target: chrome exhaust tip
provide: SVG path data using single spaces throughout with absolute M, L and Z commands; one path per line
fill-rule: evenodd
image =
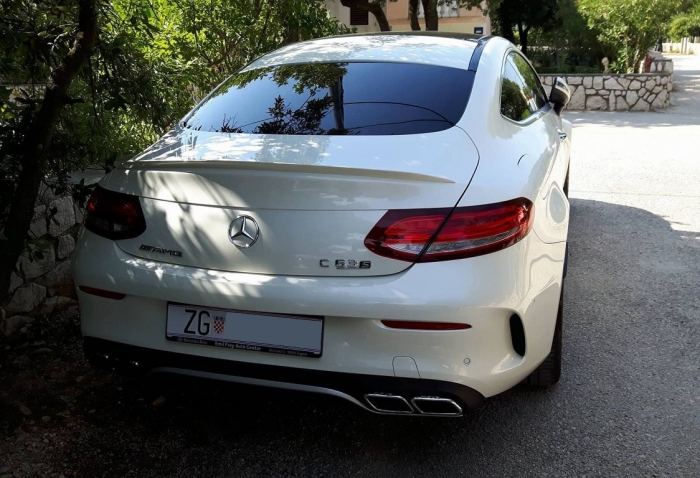
M 410 414 L 414 412 L 413 408 L 405 398 L 400 396 L 388 394 L 376 393 L 371 394 L 366 394 L 365 399 L 373 410 L 381 413 L 402 414 Z
M 432 397 L 414 397 L 411 402 L 413 406 L 420 413 L 424 415 L 451 416 L 461 416 L 463 412 L 462 408 L 453 400 L 448 398 Z

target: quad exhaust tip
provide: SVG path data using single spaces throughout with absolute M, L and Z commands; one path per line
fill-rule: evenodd
M 405 398 L 396 395 L 386 394 L 374 393 L 365 395 L 365 399 L 374 410 L 382 413 L 405 414 L 409 414 L 414 413 L 414 409 Z
M 411 414 L 415 413 L 423 415 L 444 416 L 461 416 L 463 412 L 462 408 L 452 399 L 439 397 L 427 396 L 414 397 L 410 402 L 404 397 L 397 395 L 382 393 L 365 394 L 365 399 L 372 409 L 380 413 L 397 414 Z
M 412 404 L 419 413 L 429 415 L 458 416 L 463 414 L 462 408 L 453 400 L 448 398 L 432 397 L 417 397 L 412 400 Z

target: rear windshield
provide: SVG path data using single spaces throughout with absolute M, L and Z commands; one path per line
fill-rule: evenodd
M 401 135 L 427 133 L 448 129 L 459 121 L 467 105 L 469 73 L 465 70 L 430 65 L 395 63 L 320 63 L 316 64 L 288 65 L 244 71 L 231 77 L 223 83 L 185 119 L 184 127 L 209 132 L 299 135 Z

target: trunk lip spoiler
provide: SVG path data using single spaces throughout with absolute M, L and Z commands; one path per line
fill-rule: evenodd
M 457 181 L 444 177 L 420 173 L 391 170 L 360 168 L 344 166 L 335 166 L 302 164 L 275 162 L 240 161 L 232 160 L 148 160 L 124 163 L 116 168 L 124 170 L 155 171 L 169 171 L 195 174 L 196 169 L 233 169 L 251 171 L 262 171 L 300 173 L 323 174 L 372 178 L 455 184 Z

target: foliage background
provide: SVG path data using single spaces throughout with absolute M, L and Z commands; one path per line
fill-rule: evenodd
M 249 61 L 284 44 L 348 31 L 330 16 L 320 0 L 71 0 L 0 0 L 0 292 L 0 303 L 6 295 L 10 275 L 26 237 L 30 250 L 34 249 L 29 231 L 32 208 L 38 192 L 33 177 L 60 193 L 73 187 L 68 180 L 71 172 L 88 167 L 110 167 L 116 160 L 135 154 L 157 138 L 194 106 L 201 96 Z M 57 83 L 50 79 L 68 69 L 66 61 L 79 47 L 80 39 L 96 34 L 79 29 L 88 17 L 97 19 L 96 44 L 91 43 L 88 63 L 77 68 L 77 76 L 70 75 L 68 92 L 53 96 L 60 104 L 57 122 L 47 134 L 35 126 L 43 121 L 42 105 Z M 33 140 L 37 135 L 44 138 L 40 144 Z M 32 187 L 17 188 L 22 181 Z M 49 145 L 47 160 L 45 153 L 44 142 Z
M 613 1 L 599 0 L 579 0 L 578 4 L 579 10 L 587 20 L 590 27 L 598 31 L 598 39 L 605 45 L 616 49 L 616 53 L 611 68 L 618 72 L 633 72 L 637 71 L 647 52 L 665 33 L 671 18 L 679 9 L 681 5 L 680 0 L 617 0 Z
M 137 152 L 162 133 L 192 107 L 201 96 L 249 61 L 283 44 L 302 39 L 341 33 L 346 30 L 327 14 L 320 2 L 293 0 L 258 1 L 238 0 L 217 1 L 205 0 L 117 0 L 100 4 L 100 39 L 88 67 L 73 84 L 71 96 L 82 101 L 66 107 L 55 141 L 50 176 L 59 176 L 80 166 L 110 163 L 117 157 Z M 18 164 L 13 163 L 13 146 L 39 104 L 42 86 L 61 54 L 68 49 L 75 26 L 75 5 L 65 6 L 62 1 L 34 2 L 0 0 L 3 9 L 0 21 L 0 77 L 6 85 L 22 85 L 11 102 L 9 88 L 1 88 L 0 162 L 6 185 L 11 187 Z
M 674 18 L 671 22 L 668 34 L 671 40 L 677 42 L 686 37 L 700 37 L 700 0 L 682 2 L 681 13 Z

